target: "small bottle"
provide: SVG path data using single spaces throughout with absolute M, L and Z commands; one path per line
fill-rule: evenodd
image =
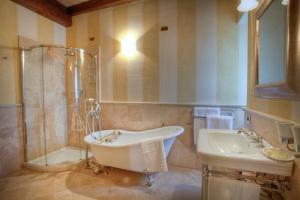
M 116 140 L 118 136 L 118 132 L 120 131 L 116 130 L 115 129 L 114 136 L 114 140 Z

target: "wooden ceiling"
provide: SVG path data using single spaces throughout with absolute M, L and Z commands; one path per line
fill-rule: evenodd
M 78 4 L 73 5 L 68 7 L 56 0 L 10 0 L 33 11 L 41 15 L 62 25 L 67 27 L 72 25 L 72 16 L 92 11 L 102 9 L 119 5 L 139 0 L 92 0 L 84 1 Z

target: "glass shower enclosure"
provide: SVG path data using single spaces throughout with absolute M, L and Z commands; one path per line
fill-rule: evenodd
M 27 167 L 43 169 L 64 169 L 74 165 L 85 158 L 85 145 L 83 139 L 85 135 L 85 122 L 84 103 L 86 99 L 93 99 L 98 100 L 98 72 L 97 57 L 89 53 L 82 49 L 70 48 L 55 46 L 37 45 L 21 51 L 22 77 L 23 116 L 24 124 L 25 164 Z

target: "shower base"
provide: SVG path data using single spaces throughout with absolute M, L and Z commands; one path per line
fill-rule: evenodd
M 53 152 L 52 152 L 47 155 L 47 166 L 45 156 L 42 156 L 37 158 L 33 160 L 31 160 L 24 164 L 25 167 L 31 169 L 39 171 L 51 172 L 51 171 L 55 172 L 68 170 L 74 167 L 85 160 L 85 155 L 86 151 L 76 147 L 65 147 Z M 88 151 L 88 157 L 90 158 L 92 157 L 92 153 Z

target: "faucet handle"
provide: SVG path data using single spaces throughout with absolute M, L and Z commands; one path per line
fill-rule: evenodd
M 256 137 L 257 134 L 252 130 L 245 128 L 240 128 L 237 133 L 239 134 L 244 133 L 245 133 L 247 137 L 253 137 L 251 138 Z
M 262 137 L 258 135 L 257 138 L 257 143 L 256 147 L 259 148 L 264 148 L 265 146 L 263 143 L 263 137 Z

